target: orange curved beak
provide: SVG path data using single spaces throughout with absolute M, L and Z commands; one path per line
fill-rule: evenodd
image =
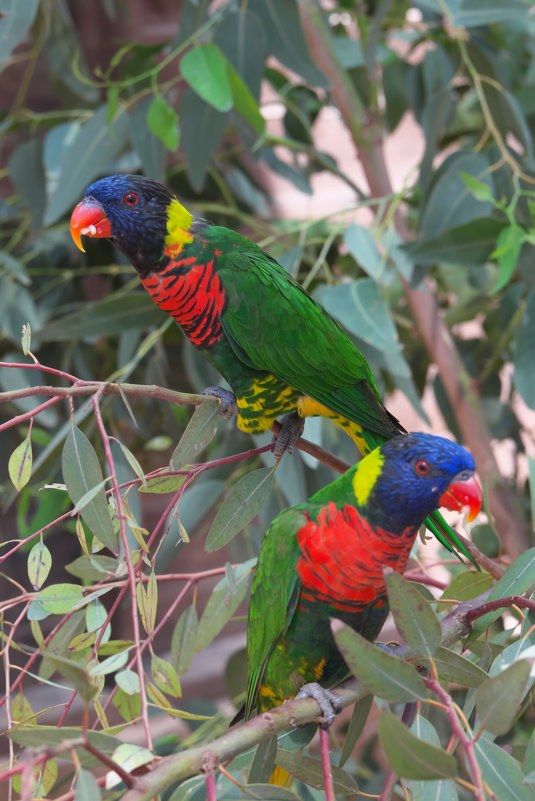
M 80 238 L 84 235 L 92 237 L 107 238 L 112 237 L 111 225 L 103 210 L 101 205 L 96 201 L 88 198 L 83 200 L 77 205 L 72 214 L 70 224 L 70 229 L 71 235 L 77 247 L 84 253 L 84 248 Z
M 482 492 L 479 484 L 473 475 L 471 478 L 465 481 L 459 481 L 452 483 L 446 491 L 442 495 L 439 500 L 440 505 L 448 509 L 456 511 L 461 511 L 468 508 L 467 521 L 472 522 L 480 512 L 482 503 Z

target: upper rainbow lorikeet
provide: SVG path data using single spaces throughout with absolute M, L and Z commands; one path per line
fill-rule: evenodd
M 388 600 L 382 567 L 388 566 L 399 573 L 403 572 L 420 526 L 428 515 L 440 505 L 454 510 L 469 506 L 468 520 L 474 519 L 481 507 L 481 490 L 473 475 L 475 467 L 474 459 L 463 447 L 441 437 L 418 433 L 393 438 L 372 452 L 338 479 L 320 490 L 306 502 L 286 509 L 274 519 L 263 540 L 252 588 L 247 635 L 249 666 L 245 706 L 242 712 L 247 717 L 275 706 L 303 691 L 303 686 L 318 682 L 304 691 L 318 700 L 326 718 L 332 720 L 332 693 L 322 694 L 321 689 L 335 686 L 348 677 L 349 671 L 335 643 L 330 626 L 330 617 L 339 618 L 371 642 L 378 636 L 388 614 Z
M 215 386 L 204 390 L 221 398 L 223 412 L 229 416 L 237 407 L 239 428 L 252 434 L 267 431 L 278 416 L 284 415 L 282 429 L 274 448 L 278 458 L 287 446 L 290 451 L 303 429 L 303 416 L 320 415 L 331 418 L 352 437 L 363 455 L 387 440 L 406 430 L 383 405 L 368 363 L 337 321 L 301 287 L 277 262 L 247 238 L 234 231 L 193 217 L 165 186 L 146 177 L 131 175 L 113 175 L 91 184 L 71 216 L 71 233 L 76 244 L 82 251 L 81 236 L 109 238 L 128 257 L 155 303 L 174 317 L 188 338 L 228 381 L 235 395 Z M 427 526 L 451 550 L 443 531 L 464 555 L 471 558 L 439 513 Z

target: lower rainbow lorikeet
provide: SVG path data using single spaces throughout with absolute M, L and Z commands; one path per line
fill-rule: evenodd
M 232 386 L 233 394 L 216 386 L 204 390 L 219 397 L 226 418 L 236 411 L 238 428 L 249 433 L 266 432 L 281 415 L 282 425 L 273 453 L 279 458 L 286 448 L 290 451 L 303 430 L 303 417 L 320 415 L 333 419 L 355 442 L 362 455 L 405 430 L 396 418 L 384 407 L 368 363 L 338 322 L 297 283 L 276 261 L 247 238 L 232 230 L 195 218 L 163 184 L 138 175 L 111 175 L 90 185 L 71 216 L 71 233 L 77 246 L 82 250 L 81 236 L 108 238 L 125 254 L 139 274 L 140 280 L 156 304 L 174 318 L 191 342 Z M 444 533 L 467 558 L 472 558 L 439 513 L 427 525 L 445 546 L 452 550 Z
M 386 565 L 401 574 L 404 570 L 419 528 L 426 517 L 439 506 L 459 510 L 468 506 L 468 521 L 472 520 L 481 508 L 481 490 L 474 476 L 474 459 L 463 447 L 441 437 L 419 433 L 393 438 L 373 451 L 339 478 L 319 491 L 306 502 L 285 510 L 276 517 L 264 537 L 253 583 L 248 620 L 247 641 L 249 668 L 245 706 L 241 713 L 247 718 L 278 705 L 299 693 L 316 697 L 327 720 L 332 720 L 332 693 L 323 694 L 322 689 L 334 687 L 349 676 L 349 671 L 335 643 L 330 626 L 330 617 L 338 618 L 372 642 L 378 636 L 388 614 L 388 600 L 383 571 Z

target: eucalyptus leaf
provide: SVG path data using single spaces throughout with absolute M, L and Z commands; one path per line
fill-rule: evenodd
M 390 766 L 397 775 L 405 778 L 425 780 L 456 777 L 457 772 L 457 764 L 453 755 L 415 736 L 389 711 L 383 710 L 380 715 L 378 728 L 380 741 Z
M 385 573 L 385 581 L 387 588 L 390 607 L 398 630 L 409 646 L 417 653 L 423 656 L 432 657 L 439 645 L 442 636 L 440 623 L 434 611 L 414 585 L 395 572 Z

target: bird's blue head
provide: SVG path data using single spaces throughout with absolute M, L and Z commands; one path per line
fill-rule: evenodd
M 364 458 L 358 465 L 353 478 L 353 485 L 358 504 L 366 509 L 366 515 L 370 521 L 391 531 L 402 531 L 408 527 L 412 528 L 419 527 L 430 513 L 440 506 L 460 511 L 465 507 L 469 508 L 468 520 L 472 519 L 480 512 L 482 497 L 480 488 L 474 477 L 475 463 L 473 457 L 461 446 L 442 437 L 421 433 L 413 433 L 392 438 Z
M 184 212 L 180 223 L 191 224 L 191 217 L 164 185 L 142 176 L 118 174 L 106 177 L 91 184 L 84 193 L 84 198 L 75 209 L 71 218 L 71 234 L 77 246 L 82 250 L 81 235 L 111 239 L 125 254 L 141 275 L 154 269 L 165 256 L 164 252 L 170 229 L 170 220 Z

